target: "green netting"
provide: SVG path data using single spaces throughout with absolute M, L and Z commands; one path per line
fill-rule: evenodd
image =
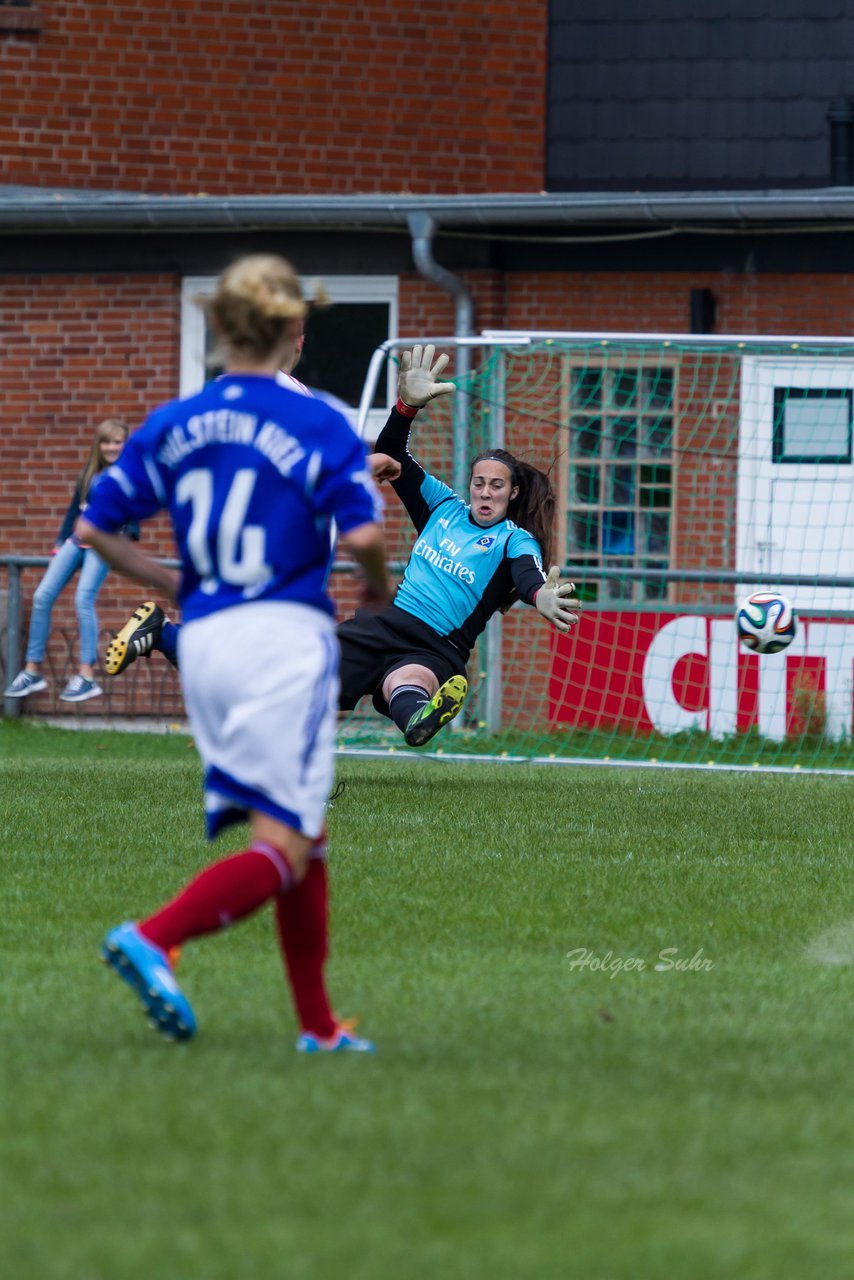
M 459 486 L 475 451 L 500 444 L 550 472 L 558 501 L 557 544 L 565 573 L 576 581 L 585 604 L 582 621 L 568 638 L 556 634 L 534 611 L 521 605 L 491 623 L 470 664 L 471 694 L 459 719 L 427 748 L 433 752 L 538 757 L 851 766 L 854 713 L 854 468 L 852 457 L 853 344 L 844 342 L 648 339 L 530 335 L 517 346 L 478 347 L 456 396 L 421 411 L 412 436 L 413 452 L 428 470 Z M 739 644 L 733 619 L 740 599 L 759 590 L 783 591 L 799 614 L 796 638 L 784 653 L 758 656 Z M 343 745 L 400 746 L 399 736 L 370 712 L 360 709 L 341 730 Z M 412 543 L 412 530 L 391 498 L 388 539 L 392 558 L 404 563 Z

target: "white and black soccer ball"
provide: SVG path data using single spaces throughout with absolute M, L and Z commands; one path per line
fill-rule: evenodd
M 797 632 L 797 618 L 791 603 L 786 597 L 778 593 L 760 592 L 749 596 L 742 601 L 736 615 L 736 625 L 740 641 L 751 651 L 762 654 L 772 654 L 782 651 L 790 645 Z

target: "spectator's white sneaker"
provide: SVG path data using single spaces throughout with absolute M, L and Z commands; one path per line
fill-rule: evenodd
M 7 687 L 4 693 L 5 697 L 21 698 L 44 690 L 48 687 L 47 682 L 40 674 L 36 675 L 30 673 L 23 669 Z
M 60 696 L 60 700 L 67 702 L 82 702 L 102 695 L 103 689 L 93 680 L 89 680 L 78 674 L 70 679 Z

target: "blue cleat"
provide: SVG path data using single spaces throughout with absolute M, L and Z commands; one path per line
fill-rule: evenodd
M 162 950 L 143 937 L 134 922 L 126 922 L 109 931 L 101 947 L 101 957 L 126 982 L 135 990 L 149 1016 L 149 1024 L 168 1040 L 188 1040 L 196 1033 L 196 1020 L 192 1008 L 176 982 L 168 957 Z
M 377 1050 L 373 1042 L 357 1036 L 349 1029 L 339 1025 L 332 1037 L 322 1038 L 310 1032 L 303 1032 L 296 1041 L 297 1052 L 309 1054 L 344 1052 L 373 1053 Z

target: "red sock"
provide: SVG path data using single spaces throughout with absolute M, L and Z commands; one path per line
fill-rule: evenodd
M 150 941 L 166 951 L 190 939 L 222 929 L 253 912 L 292 883 L 291 870 L 284 853 L 268 844 L 257 841 L 251 848 L 213 864 L 200 873 L 181 893 L 163 908 L 139 925 L 140 932 Z
M 336 1024 L 329 1002 L 323 971 L 328 952 L 328 887 L 325 858 L 314 856 L 309 859 L 307 874 L 302 882 L 287 893 L 278 895 L 275 901 L 278 936 L 302 1030 L 327 1038 L 333 1035 Z

